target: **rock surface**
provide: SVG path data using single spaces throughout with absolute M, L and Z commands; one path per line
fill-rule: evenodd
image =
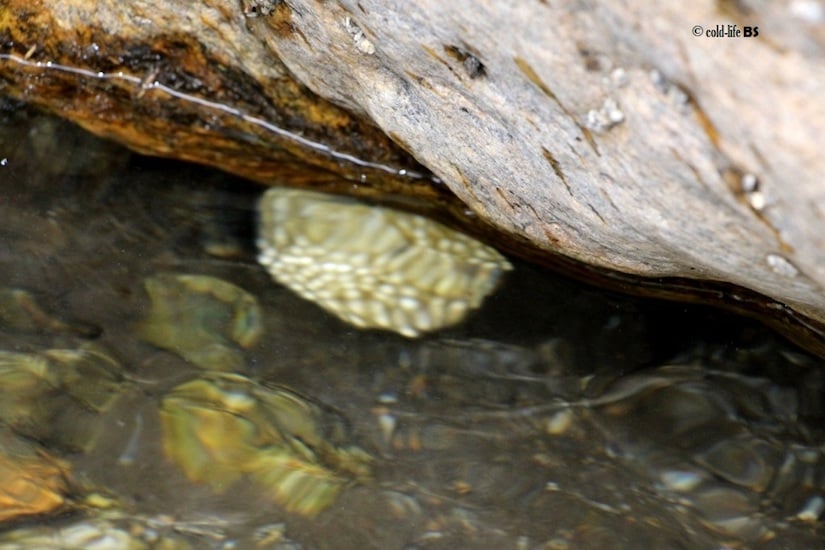
M 268 0 L 166 0 L 37 2 L 1 0 L 0 11 L 0 93 L 44 105 L 99 134 L 112 136 L 141 151 L 199 161 L 266 182 L 306 183 L 309 172 L 317 186 L 341 192 L 382 196 L 391 193 L 418 198 L 456 215 L 466 204 L 476 215 L 462 225 L 483 221 L 532 254 L 562 255 L 605 270 L 677 283 L 705 297 L 743 304 L 822 342 L 825 317 L 825 159 L 818 152 L 825 130 L 825 70 L 825 14 L 811 2 L 709 2 L 655 6 L 636 0 L 551 5 L 541 1 L 509 4 L 489 1 L 415 2 Z M 706 34 L 729 27 L 759 29 L 756 37 L 712 38 Z

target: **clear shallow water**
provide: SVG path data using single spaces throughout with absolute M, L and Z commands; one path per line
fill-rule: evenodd
M 3 415 L 0 448 L 15 464 L 25 464 L 19 444 L 64 460 L 71 483 L 59 491 L 65 504 L 35 518 L 6 520 L 1 537 L 13 539 L 31 527 L 63 538 L 78 528 L 162 534 L 195 547 L 416 548 L 623 548 L 816 547 L 825 536 L 821 518 L 825 491 L 824 362 L 795 349 L 757 324 L 705 309 L 631 299 L 591 289 L 519 263 L 496 294 L 462 325 L 418 340 L 351 328 L 273 282 L 254 259 L 255 203 L 262 190 L 225 175 L 191 166 L 134 156 L 52 119 L 28 115 L 7 104 L 0 129 L 0 351 L 36 356 L 48 350 L 89 350 L 106 359 L 82 369 L 67 359 L 57 367 L 59 382 L 18 393 L 20 404 Z M 200 293 L 177 290 L 163 303 L 181 311 L 177 324 L 202 327 L 195 333 L 164 328 L 171 336 L 218 343 L 251 384 L 277 384 L 330 409 L 322 424 L 347 425 L 340 448 L 352 444 L 371 456 L 370 476 L 340 475 L 346 482 L 329 506 L 312 517 L 295 511 L 249 472 L 216 488 L 207 465 L 198 480 L 171 457 L 160 411 L 173 389 L 206 375 L 186 354 L 155 347 L 140 331 L 153 309 L 144 281 L 161 273 L 206 275 L 237 286 L 253 296 L 261 311 L 262 335 L 249 345 L 236 345 L 224 330 L 225 315 Z M 307 443 L 318 463 L 331 464 L 318 444 Z M 87 495 L 106 497 L 107 511 Z M 7 379 L 22 387 L 19 375 Z

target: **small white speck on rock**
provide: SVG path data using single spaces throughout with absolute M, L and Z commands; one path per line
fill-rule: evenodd
M 769 254 L 765 257 L 767 262 L 772 271 L 780 275 L 791 278 L 796 277 L 799 273 L 798 269 L 786 258 L 777 254 Z
M 741 181 L 741 185 L 743 192 L 748 193 L 755 192 L 758 188 L 758 181 L 755 175 L 750 173 L 742 175 Z
M 825 22 L 825 7 L 821 2 L 814 0 L 795 0 L 790 3 L 789 8 L 790 13 L 796 18 L 811 24 L 816 24 Z
M 587 114 L 585 121 L 585 125 L 590 129 L 597 132 L 604 132 L 612 128 L 621 123 L 625 120 L 625 116 L 623 112 L 619 107 L 617 102 L 611 98 L 606 98 L 599 110 L 592 109 Z
M 610 76 L 612 84 L 616 88 L 621 88 L 627 85 L 629 81 L 629 78 L 625 69 L 621 67 L 617 67 L 611 72 Z
M 350 34 L 357 49 L 362 53 L 369 55 L 373 55 L 375 52 L 375 48 L 371 41 L 367 38 L 365 34 L 358 24 L 356 23 L 349 16 L 344 18 L 343 25 L 346 31 Z

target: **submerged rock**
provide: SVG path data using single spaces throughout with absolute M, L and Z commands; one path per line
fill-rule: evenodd
M 0 550 L 23 550 L 27 548 L 53 549 L 84 548 L 92 548 L 96 550 L 148 550 L 152 549 L 173 550 L 188 550 L 192 548 L 217 548 L 219 543 L 205 544 L 205 538 L 198 539 L 193 535 L 182 535 L 183 528 L 178 528 L 170 522 L 161 518 L 121 517 L 96 517 L 77 520 L 59 525 L 21 527 L 0 535 Z
M 275 501 L 289 511 L 313 517 L 330 505 L 345 485 L 356 479 L 366 479 L 370 474 L 370 456 L 362 450 L 348 444 L 348 427 L 337 413 L 285 387 L 261 385 L 243 376 L 214 372 L 175 387 L 163 400 L 161 411 L 164 451 L 192 481 L 207 483 L 216 493 L 223 493 L 242 476 L 249 475 Z
M 0 350 L 0 422 L 9 426 L 19 433 L 40 441 L 45 441 L 70 450 L 87 451 L 101 435 L 102 427 L 98 418 L 99 414 L 109 409 L 124 389 L 125 381 L 118 362 L 100 348 L 90 345 L 76 349 L 54 349 L 36 353 L 20 353 Z
M 0 329 L 30 333 L 47 331 L 71 333 L 88 337 L 94 336 L 99 333 L 99 329 L 87 324 L 76 322 L 69 323 L 55 316 L 43 309 L 34 296 L 28 291 L 24 289 L 11 287 L 0 287 Z
M 45 514 L 65 508 L 68 490 L 69 464 L 50 455 L 38 446 L 21 438 L 5 427 L 0 426 L 0 489 L 0 522 L 13 520 L 28 516 Z
M 676 7 L 639 1 L 578 4 L 423 1 L 391 5 L 374 0 L 332 2 L 210 0 L 207 11 L 198 3 L 170 0 L 114 4 L 78 0 L 32 3 L 25 0 L 6 0 L 0 68 L 6 95 L 41 106 L 142 152 L 193 160 L 270 185 L 289 184 L 389 200 L 397 197 L 494 237 L 498 247 L 614 288 L 719 304 L 758 316 L 825 357 L 825 244 L 821 229 L 825 207 L 820 188 L 825 161 L 818 151 L 825 124 L 823 102 L 811 101 L 825 92 L 821 14 L 812 2 L 699 3 Z M 714 28 L 720 15 L 752 36 L 720 49 Z M 639 34 L 640 24 L 655 19 L 657 32 Z
M 262 332 L 260 308 L 254 296 L 237 286 L 213 277 L 202 275 L 162 273 L 146 279 L 144 284 L 152 303 L 150 312 L 137 328 L 141 338 L 157 346 L 178 354 L 188 361 L 204 369 L 230 371 L 241 370 L 244 364 L 243 354 L 240 349 L 252 346 L 259 338 Z

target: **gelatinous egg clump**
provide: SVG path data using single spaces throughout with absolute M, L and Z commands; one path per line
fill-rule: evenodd
M 363 204 L 352 199 L 295 189 L 272 188 L 265 193 L 260 201 L 259 262 L 266 267 L 275 280 L 345 321 L 359 327 L 390 330 L 408 337 L 416 337 L 422 333 L 457 324 L 495 288 L 503 272 L 511 269 L 510 263 L 491 247 L 424 217 L 387 208 Z

